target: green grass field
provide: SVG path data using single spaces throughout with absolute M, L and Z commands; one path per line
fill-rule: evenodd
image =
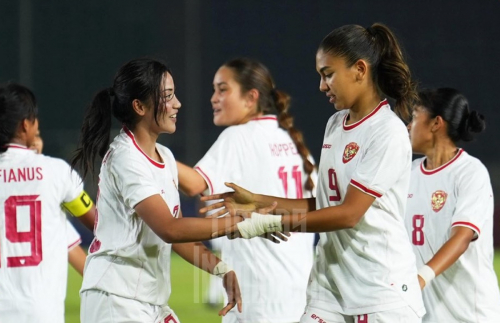
M 175 254 L 172 254 L 171 274 L 172 280 L 172 295 L 169 302 L 170 307 L 175 311 L 182 323 L 196 323 L 200 322 L 207 323 L 218 323 L 222 321 L 218 316 L 218 309 L 210 308 L 207 304 L 203 303 L 203 291 L 208 282 L 208 274 L 204 273 L 190 265 Z M 69 271 L 68 288 L 66 300 L 66 323 L 79 323 L 79 297 L 78 292 L 81 285 L 82 278 L 70 267 Z M 495 254 L 494 266 L 498 277 L 500 277 L 500 249 Z

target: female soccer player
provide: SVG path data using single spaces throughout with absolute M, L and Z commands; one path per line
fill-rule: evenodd
M 272 76 L 263 63 L 247 58 L 238 58 L 227 62 L 219 68 L 214 77 L 213 85 L 214 91 L 211 101 L 214 112 L 214 123 L 218 126 L 228 126 L 194 169 L 179 163 L 179 183 L 181 190 L 192 196 L 204 192 L 210 194 L 228 192 L 225 181 L 235 181 L 259 193 L 292 198 L 311 198 L 314 187 L 313 179 L 316 175 L 309 151 L 303 142 L 302 135 L 293 125 L 293 119 L 288 113 L 290 98 L 286 93 L 276 89 Z M 235 240 L 228 243 L 221 237 L 222 259 L 232 264 L 239 278 L 244 304 L 242 313 L 232 311 L 223 318 L 223 322 L 298 322 L 306 303 L 306 287 L 312 265 L 314 234 L 293 234 L 286 243 L 276 244 L 263 238 L 248 240 Z
M 327 123 L 319 166 L 317 198 L 292 200 L 254 194 L 229 183 L 236 192 L 216 195 L 210 199 L 225 198 L 224 202 L 216 203 L 202 211 L 225 205 L 230 209 L 239 209 L 241 203 L 248 209 L 278 201 L 277 210 L 309 209 L 306 214 L 269 216 L 253 213 L 250 219 L 237 224 L 241 236 L 250 237 L 269 231 L 287 229 L 294 231 L 321 232 L 316 259 L 308 288 L 308 304 L 300 322 L 420 322 L 425 311 L 417 278 L 415 259 L 404 226 L 404 215 L 409 183 L 411 162 L 411 148 L 405 125 L 391 109 L 383 94 L 396 99 L 395 110 L 401 117 L 407 117 L 410 104 L 416 95 L 410 73 L 395 36 L 387 27 L 379 23 L 367 28 L 356 25 L 347 25 L 334 30 L 323 39 L 316 54 L 316 67 L 320 77 L 320 88 L 339 112 L 335 113 Z
M 64 322 L 64 301 L 66 293 L 68 252 L 68 231 L 66 215 L 62 210 L 62 206 L 89 224 L 94 222 L 94 208 L 91 200 L 83 190 L 82 180 L 63 160 L 38 154 L 28 148 L 32 146 L 38 131 L 37 108 L 35 97 L 31 91 L 23 86 L 15 84 L 0 85 L 0 319 L 1 323 L 36 322 Z
M 226 229 L 242 220 L 236 217 L 225 219 L 182 218 L 179 202 L 177 170 L 174 157 L 168 148 L 156 143 L 159 134 L 175 132 L 177 115 L 181 105 L 176 96 L 174 82 L 170 71 L 163 63 L 148 59 L 136 59 L 122 66 L 115 77 L 113 86 L 98 92 L 87 112 L 82 127 L 80 146 L 72 164 L 82 166 L 84 175 L 93 170 L 95 155 L 103 157 L 99 178 L 99 191 L 96 204 L 98 213 L 94 239 L 89 250 L 81 292 L 81 322 L 102 322 L 112 317 L 115 322 L 162 322 L 173 323 L 179 321 L 167 305 L 170 294 L 170 253 L 172 248 L 187 261 L 209 272 L 223 277 L 229 303 L 219 314 L 223 315 L 237 304 L 241 311 L 241 301 L 238 283 L 233 271 L 201 245 L 187 242 L 206 240 L 224 233 Z M 122 129 L 109 146 L 112 115 L 124 125 Z
M 426 90 L 419 93 L 420 103 L 414 108 L 412 122 L 408 125 L 413 152 L 426 156 L 413 162 L 405 223 L 416 255 L 420 281 L 427 313 L 423 318 L 423 322 L 500 322 L 500 296 L 497 279 L 493 266 L 493 194 L 488 171 L 479 160 L 469 155 L 463 149 L 456 147 L 459 140 L 468 141 L 472 139 L 472 133 L 482 132 L 485 128 L 484 117 L 475 111 L 470 111 L 467 99 L 457 90 L 449 88 L 442 88 L 434 90 Z

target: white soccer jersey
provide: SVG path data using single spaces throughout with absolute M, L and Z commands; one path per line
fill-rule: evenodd
M 251 120 L 245 124 L 230 127 L 224 130 L 216 141 L 195 168 L 206 180 L 210 194 L 230 191 L 223 182 L 233 182 L 253 192 L 280 197 L 299 198 L 311 198 L 311 192 L 303 189 L 307 176 L 303 170 L 303 162 L 292 140 L 286 131 L 279 128 L 276 116 L 268 115 Z M 234 268 L 240 284 L 243 302 L 243 313 L 232 311 L 237 317 L 239 322 L 294 322 L 300 319 L 306 304 L 306 286 L 312 263 L 314 234 L 294 233 L 287 243 L 276 244 L 261 238 L 255 238 L 250 240 L 238 239 L 223 243 L 222 250 L 222 259 Z
M 359 222 L 354 228 L 335 231 L 320 234 L 317 257 L 311 274 L 312 279 L 308 288 L 308 301 L 311 306 L 347 315 L 359 315 L 410 306 L 421 317 L 425 312 L 418 282 L 415 260 L 404 226 L 405 205 L 409 182 L 411 161 L 411 148 L 407 131 L 403 123 L 392 111 L 385 99 L 368 115 L 358 122 L 349 125 L 345 123 L 349 110 L 343 110 L 333 115 L 328 122 L 325 133 L 319 169 L 317 197 L 317 209 L 342 204 L 349 184 L 376 198 Z
M 177 170 L 174 157 L 168 148 L 157 143 L 156 148 L 164 163 L 158 163 L 147 156 L 136 143 L 133 133 L 124 128 L 112 143 L 102 162 L 99 178 L 99 191 L 96 203 L 97 211 L 97 222 L 94 239 L 89 249 L 85 269 L 81 292 L 93 289 L 159 306 L 167 305 L 170 294 L 170 263 L 171 245 L 165 242 L 153 232 L 149 226 L 136 214 L 134 207 L 145 198 L 158 194 L 163 197 L 173 216 L 177 217 L 180 207 Z
M 0 154 L 0 323 L 41 322 L 64 322 L 64 301 L 66 293 L 68 263 L 68 239 L 66 214 L 61 207 L 61 203 L 73 201 L 83 190 L 82 180 L 64 160 L 37 154 L 26 147 L 10 144 L 6 152 Z
M 436 169 L 430 171 L 425 169 L 425 158 L 416 159 L 413 163 L 405 223 L 416 256 L 418 269 L 427 263 L 450 237 L 451 229 L 456 226 L 466 226 L 475 232 L 477 239 L 471 242 L 464 254 L 450 267 L 424 288 L 423 295 L 427 313 L 424 317 L 424 322 L 500 322 L 500 297 L 497 278 L 493 268 L 493 195 L 488 171 L 480 161 L 460 149 L 455 157 L 447 163 Z

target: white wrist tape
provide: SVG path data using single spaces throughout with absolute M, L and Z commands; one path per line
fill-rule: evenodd
M 282 231 L 282 223 L 281 225 L 282 215 L 265 215 L 253 212 L 252 213 L 250 218 L 238 223 L 237 226 L 240 233 L 243 238 L 248 239 L 261 235 L 265 233 L 270 232 Z
M 225 274 L 233 270 L 230 266 L 222 261 L 221 261 L 214 267 L 213 272 L 213 274 L 221 278 L 223 278 Z
M 419 269 L 418 274 L 424 281 L 427 286 L 435 277 L 435 273 L 432 268 L 427 265 L 425 265 Z

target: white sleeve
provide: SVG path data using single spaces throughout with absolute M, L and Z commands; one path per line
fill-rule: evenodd
M 64 186 L 63 197 L 63 202 L 70 202 L 77 198 L 81 194 L 83 190 L 83 181 L 77 172 L 73 169 L 63 160 L 59 160 L 60 162 L 56 169 L 62 175 L 63 179 Z
M 66 220 L 66 229 L 67 237 L 68 251 L 72 250 L 76 246 L 80 245 L 81 241 L 81 238 L 79 234 L 73 226 L 69 220 Z
M 476 232 L 475 237 L 479 236 L 484 225 L 492 217 L 493 211 L 493 195 L 489 176 L 487 170 L 481 164 L 479 168 L 468 168 L 468 171 L 457 179 L 457 200 L 454 212 L 452 218 L 452 227 L 457 226 L 465 226 Z
M 155 183 L 152 172 L 148 168 L 144 161 L 140 160 L 138 155 L 133 153 L 128 154 L 123 151 L 120 153 L 114 152 L 112 160 L 108 160 L 108 164 L 110 168 L 110 174 L 114 177 L 111 180 L 115 182 L 118 190 L 122 196 L 126 206 L 132 209 L 140 202 L 147 198 L 156 194 L 160 194 L 161 190 Z
M 200 161 L 196 164 L 195 168 L 206 181 L 208 188 L 208 194 L 221 193 L 231 190 L 224 185 L 224 182 L 239 182 L 243 173 L 242 164 L 239 157 L 244 155 L 243 151 L 244 147 L 244 142 L 241 137 L 241 133 L 231 127 L 223 131 L 216 141 Z
M 377 198 L 379 198 L 397 182 L 405 172 L 410 172 L 411 162 L 411 147 L 408 135 L 407 133 L 400 133 L 399 129 L 394 129 L 397 131 L 386 131 L 382 136 L 374 134 L 368 146 L 364 150 L 364 154 L 359 162 L 353 175 L 350 184 L 364 192 Z M 388 128 L 394 125 L 387 125 Z

